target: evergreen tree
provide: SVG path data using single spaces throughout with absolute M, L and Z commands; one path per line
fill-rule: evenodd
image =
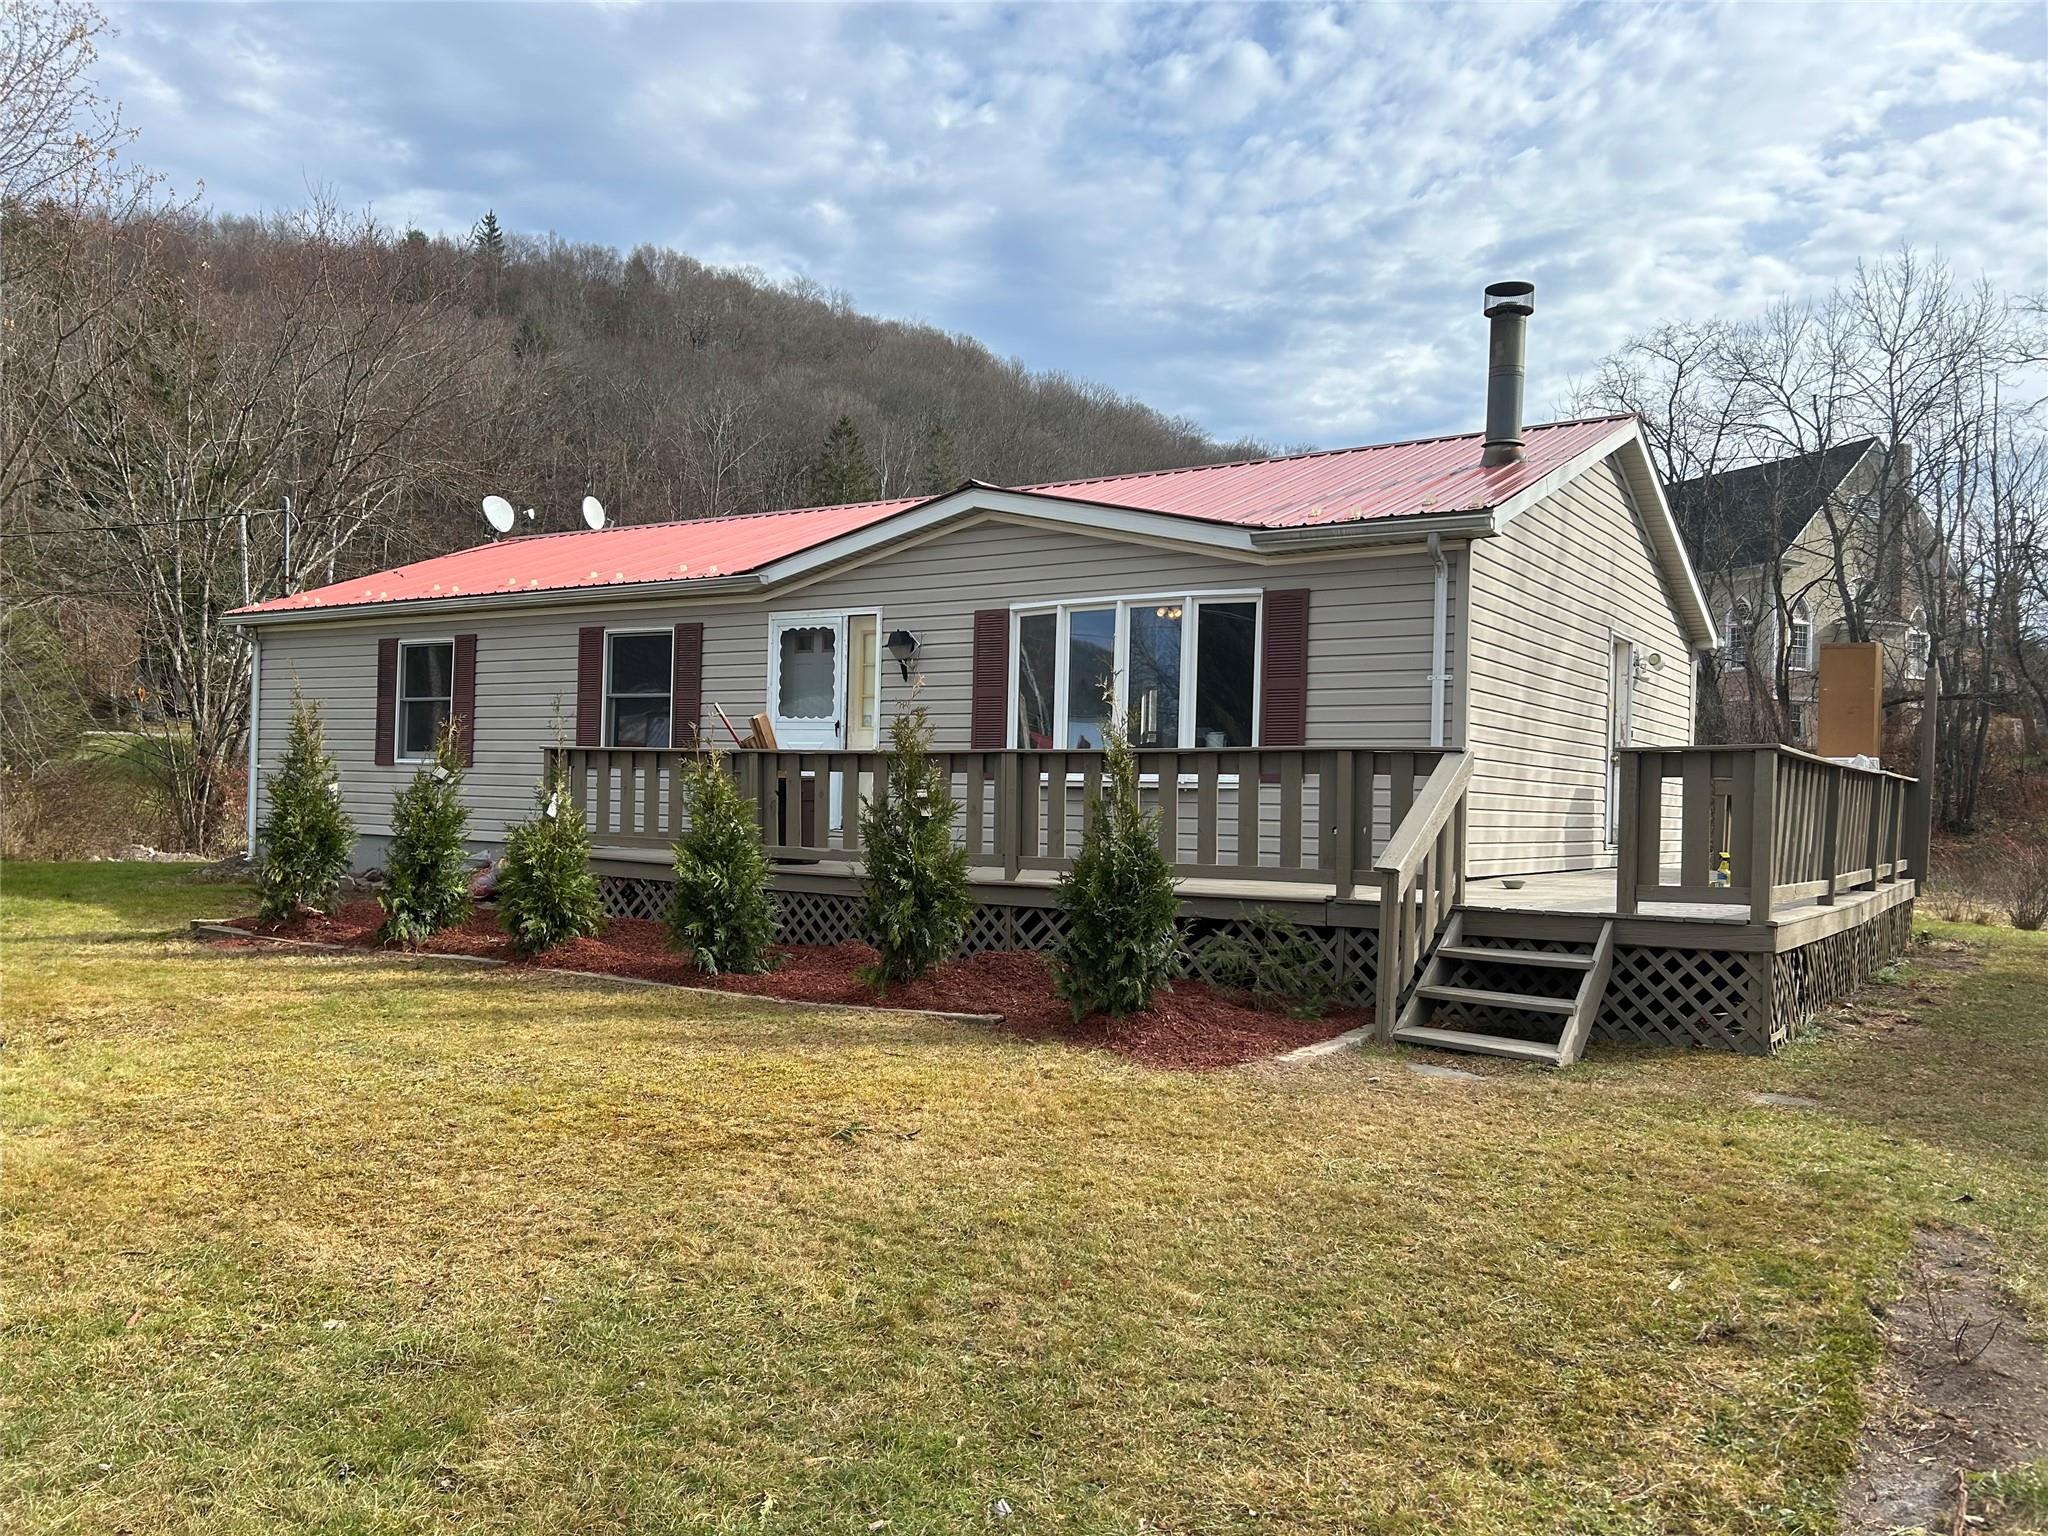
M 340 782 L 333 759 L 325 752 L 320 708 L 295 692 L 287 750 L 276 772 L 266 780 L 269 810 L 258 832 L 262 858 L 257 878 L 261 916 L 278 922 L 289 919 L 303 906 L 333 912 L 341 880 L 347 875 L 355 839 L 354 825 L 340 806 Z
M 959 951 L 974 910 L 965 850 L 953 843 L 951 829 L 957 805 L 950 794 L 950 774 L 929 756 L 933 732 L 923 706 L 900 712 L 892 722 L 888 768 L 874 795 L 863 800 L 859 814 L 865 853 L 865 934 L 880 952 L 869 978 L 878 984 L 913 980 Z
M 927 435 L 924 450 L 920 489 L 925 496 L 945 495 L 959 488 L 964 478 L 953 439 L 943 424 L 934 424 Z
M 377 935 L 380 943 L 413 944 L 466 919 L 471 908 L 469 863 L 464 845 L 468 816 L 460 797 L 463 772 L 452 723 L 439 735 L 433 760 L 422 765 L 394 803 L 392 818 L 393 836 L 386 872 L 386 886 L 380 900 L 387 916 Z
M 823 456 L 810 472 L 808 499 L 812 505 L 824 506 L 876 500 L 880 494 L 879 474 L 867 455 L 859 435 L 849 416 L 842 415 L 830 430 Z
M 1054 983 L 1077 1019 L 1097 1010 L 1118 1017 L 1143 1009 L 1169 980 L 1176 951 L 1176 895 L 1172 869 L 1158 844 L 1158 813 L 1141 810 L 1135 759 L 1123 721 L 1113 717 L 1107 728 L 1104 786 L 1091 800 L 1086 828 L 1073 866 L 1060 880 L 1056 901 L 1068 920 L 1068 932 L 1053 956 Z
M 585 819 L 573 802 L 566 771 L 558 764 L 538 788 L 536 817 L 509 830 L 497 894 L 499 923 L 521 955 L 535 954 L 573 938 L 597 934 L 603 927 L 603 915 L 597 882 L 589 867 L 590 845 Z
M 473 227 L 471 238 L 472 246 L 480 260 L 487 266 L 494 269 L 503 267 L 506 259 L 507 249 L 505 237 L 492 209 L 488 211 Z
M 476 262 L 479 293 L 477 306 L 479 313 L 491 313 L 497 311 L 508 255 L 506 239 L 492 210 L 488 210 L 472 229 L 471 243 Z
M 768 891 L 768 865 L 762 850 L 756 805 L 741 795 L 720 752 L 700 755 L 689 769 L 685 789 L 689 827 L 674 847 L 675 890 L 667 917 L 669 947 L 689 954 L 695 966 L 708 973 L 754 973 L 767 969 L 780 922 Z

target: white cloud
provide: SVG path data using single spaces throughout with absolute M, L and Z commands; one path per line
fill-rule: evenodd
M 808 275 L 870 307 L 980 334 L 997 353 L 1097 378 L 1225 432 L 1330 442 L 1456 429 L 1477 419 L 1484 338 L 1476 295 L 1495 276 L 1538 281 L 1531 396 L 1547 401 L 1629 331 L 1663 317 L 1756 307 L 1782 291 L 1813 291 L 1900 238 L 1942 249 L 1959 269 L 2016 289 L 2048 286 L 2044 53 L 2038 9 L 1799 6 L 1134 7 L 920 8 L 153 7 L 124 12 L 108 80 L 128 96 L 144 156 L 234 210 L 299 201 L 307 181 L 333 184 L 347 200 L 460 228 L 491 204 L 509 226 L 624 244 L 670 239 L 703 258 Z

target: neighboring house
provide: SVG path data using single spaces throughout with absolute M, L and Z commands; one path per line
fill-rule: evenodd
M 787 933 L 832 942 L 856 932 L 861 855 L 853 801 L 874 783 L 884 720 L 906 706 L 928 709 L 980 901 L 969 947 L 1043 947 L 1060 933 L 1051 882 L 1077 849 L 1109 711 L 1123 715 L 1140 751 L 1144 798 L 1180 877 L 1191 966 L 1208 934 L 1261 906 L 1284 909 L 1316 935 L 1339 992 L 1375 1002 L 1383 1034 L 1568 1062 L 1590 1032 L 1767 1050 L 1809 1009 L 1889 952 L 1913 890 L 1900 844 L 1904 780 L 1865 774 L 1844 798 L 1847 841 L 1822 843 L 1803 808 L 1832 768 L 1775 753 L 1693 749 L 1695 654 L 1719 636 L 1632 416 L 1521 425 L 1521 335 L 1533 291 L 1518 283 L 1487 290 L 1493 332 L 1486 432 L 1048 485 L 967 485 L 935 497 L 507 539 L 240 610 L 256 649 L 250 832 L 264 813 L 262 782 L 282 754 L 295 690 L 319 701 L 366 865 L 382 861 L 392 800 L 448 720 L 458 722 L 476 848 L 496 852 L 559 741 L 612 911 L 650 916 L 665 903 L 670 844 L 684 823 L 679 764 L 765 714 L 775 749 L 733 751 L 733 768 L 761 817 Z M 1881 921 L 1882 937 L 1826 960 L 1818 982 L 1790 960 Z
M 1879 494 L 1889 466 L 1894 483 L 1911 477 L 1908 449 L 1888 454 L 1876 438 L 1863 438 L 1821 450 L 1667 486 L 1669 503 L 1700 549 L 1700 580 L 1715 617 L 1721 644 L 1718 674 L 1726 740 L 1780 742 L 1809 749 L 1815 740 L 1818 646 L 1850 639 L 1843 597 L 1844 577 L 1866 622 L 1868 638 L 1884 647 L 1887 698 L 1916 694 L 1926 671 L 1931 637 L 1916 564 L 1906 546 L 1909 531 L 1925 529 L 1918 507 L 1897 490 L 1887 507 Z M 1781 654 L 1787 699 L 1777 697 Z

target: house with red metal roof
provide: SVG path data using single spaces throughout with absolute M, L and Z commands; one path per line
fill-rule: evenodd
M 1456 924 L 1483 938 L 1466 898 L 1483 884 L 1515 909 L 1549 906 L 1601 993 L 1613 964 L 1611 928 L 1637 881 L 1688 835 L 1672 890 L 1743 907 L 1722 819 L 1643 789 L 1629 753 L 1691 744 L 1696 651 L 1717 632 L 1632 416 L 1523 424 L 1520 342 L 1533 291 L 1512 283 L 1488 290 L 1494 346 L 1484 432 L 1035 486 L 966 483 L 943 496 L 511 538 L 248 607 L 235 616 L 256 643 L 251 828 L 264 812 L 261 781 L 282 754 L 293 693 L 319 700 L 366 863 L 380 859 L 392 799 L 452 721 L 464 752 L 471 835 L 485 856 L 529 810 L 545 754 L 569 767 L 614 911 L 654 913 L 683 811 L 678 762 L 704 748 L 729 750 L 762 817 L 787 924 L 801 937 L 846 937 L 857 917 L 858 799 L 873 784 L 886 718 L 907 706 L 928 710 L 983 901 L 976 944 L 1041 945 L 1056 935 L 1050 884 L 1074 853 L 1111 715 L 1126 722 L 1194 921 L 1226 921 L 1247 902 L 1289 905 L 1331 945 L 1332 965 L 1375 998 L 1389 1027 Z M 1596 994 L 1546 1049 L 1574 1054 L 1599 1013 Z M 1713 789 L 1688 768 L 1683 781 L 1705 807 Z M 1376 938 L 1381 909 L 1408 915 Z M 1522 1011 L 1556 1021 L 1556 999 Z

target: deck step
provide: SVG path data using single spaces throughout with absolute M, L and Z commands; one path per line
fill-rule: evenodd
M 1443 985 L 1425 985 L 1416 989 L 1417 995 L 1435 1001 L 1485 1007 L 1555 1013 L 1569 1015 L 1576 1010 L 1576 1000 L 1572 998 L 1549 997 Z
M 1595 962 L 1591 954 L 1516 950 L 1459 944 L 1439 946 L 1438 953 L 1452 958 L 1479 963 L 1503 963 L 1582 970 L 1590 970 Z
M 1462 1051 L 1560 1065 L 1560 1051 L 1558 1045 L 1426 1026 L 1405 1026 L 1394 1030 L 1393 1038 L 1398 1043 L 1440 1049 Z

